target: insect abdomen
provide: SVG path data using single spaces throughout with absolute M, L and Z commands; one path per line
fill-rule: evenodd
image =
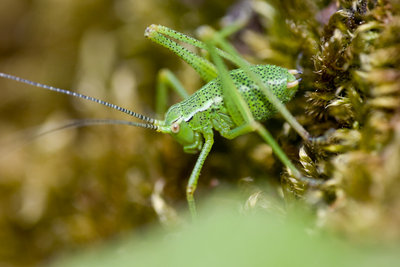
M 244 98 L 255 120 L 264 121 L 271 117 L 276 111 L 274 107 L 260 89 L 241 69 L 232 70 L 230 74 L 236 86 L 240 93 Z M 288 102 L 294 95 L 297 90 L 297 86 L 289 89 L 287 87 L 288 81 L 293 81 L 297 79 L 284 68 L 272 65 L 256 65 L 251 67 L 251 70 L 258 74 L 261 78 L 264 84 L 269 87 L 282 103 Z

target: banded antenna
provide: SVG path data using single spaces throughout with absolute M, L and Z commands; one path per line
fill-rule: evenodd
M 157 129 L 157 126 L 153 125 L 156 121 L 155 119 L 148 117 L 125 108 L 119 106 L 93 97 L 78 93 L 63 89 L 58 88 L 51 86 L 39 83 L 8 74 L 0 72 L 0 77 L 12 80 L 23 83 L 33 86 L 56 92 L 83 99 L 91 101 L 108 107 L 119 111 L 139 119 L 150 124 L 130 123 L 123 123 L 128 124 L 134 126 L 152 129 Z M 112 123 L 112 120 L 105 120 L 101 123 L 99 122 L 102 120 L 98 120 L 98 123 L 93 123 L 91 124 L 106 124 L 106 121 L 112 124 L 123 124 L 121 123 Z M 84 123 L 84 125 L 89 125 L 89 123 Z

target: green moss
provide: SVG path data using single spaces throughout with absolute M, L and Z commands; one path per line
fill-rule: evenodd
M 292 56 L 292 64 L 297 61 L 298 66 L 304 71 L 302 87 L 305 97 L 289 105 L 301 123 L 315 136 L 325 135 L 329 141 L 317 147 L 302 147 L 297 158 L 305 173 L 311 177 L 327 180 L 323 188 L 305 190 L 304 186 L 294 185 L 291 179 L 287 181 L 287 190 L 318 210 L 319 219 L 332 228 L 358 238 L 361 230 L 368 236 L 379 239 L 397 239 L 400 235 L 398 228 L 400 217 L 393 215 L 398 208 L 398 201 L 393 199 L 388 200 L 383 196 L 392 195 L 399 182 L 399 166 L 393 166 L 392 160 L 398 160 L 397 146 L 400 98 L 400 63 L 399 11 L 395 1 L 342 1 L 338 3 L 306 1 L 267 1 L 273 6 L 279 26 L 274 23 L 265 25 L 266 39 L 264 46 L 270 48 L 270 58 L 281 54 L 284 49 L 290 52 L 292 48 L 285 44 L 293 42 L 297 44 L 298 57 Z M 281 32 L 289 31 L 280 47 L 276 48 L 272 45 Z M 289 131 L 281 142 L 292 146 L 295 141 Z M 262 54 L 263 48 L 258 47 L 252 51 L 257 55 Z M 261 7 L 257 12 L 263 16 Z M 298 142 L 298 150 L 302 142 Z

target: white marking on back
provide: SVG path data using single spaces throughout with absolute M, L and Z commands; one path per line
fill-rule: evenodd
M 216 105 L 218 106 L 223 100 L 223 98 L 219 96 L 217 96 L 212 99 L 210 99 L 204 103 L 201 107 L 195 110 L 186 116 L 182 119 L 187 122 L 188 121 L 192 119 L 194 115 L 195 115 L 199 112 L 201 112 L 205 111 L 211 107 L 212 105 Z

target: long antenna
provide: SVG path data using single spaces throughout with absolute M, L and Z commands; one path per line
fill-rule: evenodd
M 70 122 L 52 129 L 42 132 L 37 134 L 32 137 L 32 140 L 43 136 L 51 133 L 70 128 L 76 128 L 89 126 L 100 125 L 125 125 L 138 127 L 156 130 L 158 129 L 158 126 L 151 124 L 134 122 L 122 120 L 106 119 L 80 119 L 78 120 L 74 120 Z
M 153 125 L 155 121 L 154 119 L 132 111 L 114 104 L 109 103 L 105 101 L 89 96 L 63 89 L 58 88 L 35 82 L 15 76 L 9 74 L 3 73 L 0 72 L 0 77 L 1 77 L 23 83 L 33 86 L 68 95 L 79 98 L 85 99 L 114 109 L 132 116 L 149 123 Z M 146 127 L 144 128 L 148 128 L 150 127 Z
M 53 132 L 69 128 L 76 128 L 88 126 L 99 125 L 125 125 L 139 127 L 148 129 L 157 130 L 158 126 L 148 123 L 141 123 L 123 120 L 105 119 L 77 119 L 79 120 L 74 120 L 61 126 L 49 130 L 38 134 L 37 137 Z
M 83 127 L 97 125 L 111 125 L 109 124 L 118 125 L 124 125 L 140 127 L 150 129 L 157 130 L 158 126 L 153 124 L 141 123 L 129 121 L 122 120 L 106 119 L 79 119 L 77 120 L 73 120 L 64 124 L 48 130 L 38 132 L 39 127 L 35 127 L 29 130 L 24 130 L 22 134 L 14 140 L 11 140 L 13 144 L 10 142 L 6 142 L 3 144 L 1 144 L 1 151 L 13 152 L 33 141 L 46 135 L 66 129 Z M 8 155 L 10 153 L 0 153 L 0 159 Z

